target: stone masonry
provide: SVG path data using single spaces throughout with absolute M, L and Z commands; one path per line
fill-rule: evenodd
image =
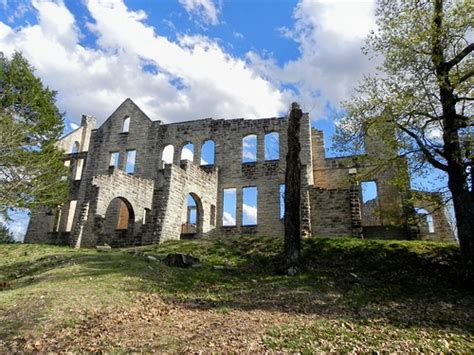
M 64 164 L 70 168 L 70 190 L 68 202 L 54 210 L 43 208 L 33 211 L 25 239 L 26 243 L 49 243 L 70 245 L 76 247 L 91 247 L 105 243 L 116 247 L 158 243 L 166 240 L 210 236 L 236 236 L 250 234 L 282 237 L 284 233 L 280 188 L 284 184 L 288 117 L 249 120 L 245 119 L 206 119 L 168 124 L 150 120 L 131 99 L 126 99 L 99 128 L 95 129 L 95 118 L 84 115 L 80 127 L 62 138 L 58 145 L 65 151 Z M 438 198 L 432 194 L 418 193 L 415 203 L 407 202 L 410 191 L 404 191 L 390 183 L 394 169 L 389 168 L 371 173 L 370 167 L 364 165 L 360 157 L 326 158 L 323 132 L 311 128 L 309 115 L 304 114 L 301 124 L 302 197 L 301 210 L 302 237 L 321 236 L 329 237 L 346 236 L 377 238 L 453 240 L 444 211 L 431 209 L 428 201 Z M 243 188 L 254 187 L 257 192 L 256 208 L 257 224 L 243 225 Z M 235 192 L 234 224 L 224 225 L 224 192 L 228 188 Z M 256 135 L 256 161 L 247 162 L 242 161 L 243 137 Z M 364 203 L 359 175 L 377 184 L 377 198 Z M 265 160 L 265 136 L 271 133 L 279 135 L 275 151 L 279 159 Z M 202 160 L 201 151 L 203 144 L 209 141 L 214 142 L 214 161 L 211 165 Z M 377 225 L 363 225 L 362 212 L 376 214 Z M 183 147 L 190 143 L 194 146 L 192 160 L 181 159 Z M 164 151 L 169 145 L 173 146 L 172 162 L 165 163 Z M 429 212 L 416 219 L 415 208 L 422 207 Z M 372 141 L 367 142 L 366 152 L 370 154 Z M 401 157 L 396 164 L 405 164 Z

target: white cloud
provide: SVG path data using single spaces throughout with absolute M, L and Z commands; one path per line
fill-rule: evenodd
M 182 150 L 181 153 L 181 160 L 186 160 L 193 161 L 194 154 L 192 150 L 185 146 Z
M 174 155 L 174 147 L 173 145 L 169 145 L 165 147 L 162 153 L 162 161 L 163 161 L 167 164 L 171 164 L 173 163 Z
M 232 226 L 236 224 L 236 221 L 234 216 L 232 216 L 229 212 L 225 212 L 224 210 L 223 217 L 223 225 L 226 226 Z
M 179 0 L 179 2 L 186 10 L 190 15 L 197 15 L 200 20 L 207 24 L 211 25 L 215 25 L 219 24 L 219 20 L 218 15 L 219 15 L 219 11 L 215 4 L 212 0 Z
M 300 55 L 297 59 L 289 61 L 280 67 L 272 58 L 264 58 L 254 52 L 248 52 L 247 57 L 257 71 L 277 85 L 284 84 L 291 84 L 296 86 L 299 92 L 297 98 L 305 111 L 312 111 L 313 118 L 317 118 L 322 115 L 327 102 L 337 105 L 342 100 L 349 98 L 357 84 L 364 74 L 374 70 L 376 63 L 370 61 L 360 52 L 365 38 L 371 29 L 375 29 L 374 1 L 358 1 L 300 0 L 294 12 L 295 24 L 292 29 L 282 29 L 283 34 L 298 43 Z
M 201 117 L 247 117 L 251 118 L 274 115 L 286 109 L 290 99 L 288 94 L 280 92 L 276 87 L 260 76 L 241 59 L 231 56 L 214 41 L 206 37 L 188 35 L 179 37 L 178 41 L 174 42 L 156 33 L 155 29 L 146 24 L 146 14 L 142 11 L 130 11 L 121 0 L 87 0 L 86 5 L 95 22 L 87 25 L 97 38 L 97 48 L 89 48 L 80 44 L 81 34 L 74 17 L 61 1 L 34 0 L 33 5 L 38 17 L 38 23 L 14 29 L 0 22 L 0 48 L 8 55 L 20 49 L 35 68 L 45 84 L 58 91 L 58 106 L 67 113 L 70 118 L 78 122 L 83 112 L 96 116 L 100 125 L 126 97 L 130 97 L 153 119 L 160 119 L 166 122 L 194 119 Z M 153 73 L 143 70 L 144 64 L 157 67 Z
M 244 137 L 242 141 L 242 147 L 243 151 L 242 156 L 244 158 L 252 161 L 256 160 L 257 141 L 257 137 L 254 135 L 249 135 L 245 137 Z
M 244 217 L 248 225 L 249 224 L 257 224 L 257 208 L 256 206 L 252 206 L 245 204 L 243 204 L 243 211 Z
M 80 127 L 79 126 L 79 125 L 75 123 L 71 123 L 73 122 L 69 123 L 69 126 L 71 130 L 75 130 Z

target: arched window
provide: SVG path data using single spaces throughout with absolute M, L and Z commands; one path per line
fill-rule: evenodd
M 435 231 L 434 227 L 434 223 L 432 214 L 427 211 L 426 209 L 422 208 L 417 208 L 414 210 L 416 210 L 418 221 L 419 226 L 422 233 L 434 233 Z
M 180 159 L 183 160 L 188 160 L 192 162 L 194 157 L 194 148 L 193 144 L 188 142 L 188 143 L 184 145 L 181 151 L 181 155 Z
M 79 152 L 80 146 L 79 142 L 78 141 L 74 141 L 71 147 L 71 153 L 75 153 Z
M 201 151 L 201 160 L 200 165 L 214 165 L 215 148 L 215 144 L 213 140 L 208 140 L 203 143 Z
M 257 136 L 255 135 L 247 135 L 249 136 L 245 136 L 242 140 L 242 162 L 245 163 L 252 162 L 256 162 L 257 160 Z
M 161 161 L 162 159 L 162 166 L 164 166 L 164 164 L 171 164 L 173 163 L 174 153 L 174 146 L 170 144 L 171 145 L 167 145 L 163 150 L 162 155 Z
M 200 198 L 194 193 L 189 193 L 186 197 L 185 205 L 186 204 L 182 219 L 181 236 L 184 237 L 187 235 L 192 235 L 200 232 L 202 225 L 202 204 Z
M 127 230 L 133 225 L 135 218 L 134 212 L 132 207 L 129 201 L 121 197 L 117 197 L 112 200 L 107 208 L 105 219 L 105 226 L 106 231 L 110 233 L 115 230 Z
M 279 133 L 277 132 L 272 132 L 265 135 L 265 142 L 264 140 L 265 148 L 265 160 L 278 160 L 279 158 Z
M 130 121 L 130 117 L 126 116 L 123 121 L 122 129 L 122 133 L 130 132 L 129 131 Z

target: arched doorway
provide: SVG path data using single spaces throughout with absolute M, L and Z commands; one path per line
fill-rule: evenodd
M 199 236 L 202 231 L 203 214 L 203 210 L 201 201 L 199 197 L 194 193 L 190 193 L 186 195 L 182 216 L 181 233 L 181 239 L 193 238 L 194 237 Z
M 132 206 L 128 200 L 122 197 L 116 197 L 109 203 L 105 216 L 103 232 L 104 232 L 103 238 L 103 243 L 106 243 L 113 247 L 120 247 L 134 244 L 134 235 L 135 213 Z

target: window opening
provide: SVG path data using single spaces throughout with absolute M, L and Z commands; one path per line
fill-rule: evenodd
M 130 122 L 130 117 L 125 117 L 123 121 L 122 129 L 122 133 L 126 133 L 129 132 Z
M 84 159 L 77 159 L 75 163 L 74 179 L 75 181 L 80 180 L 81 180 L 82 176 L 84 161 Z
M 134 174 L 135 170 L 136 152 L 136 150 L 129 150 L 127 151 L 126 162 L 126 170 L 125 168 L 126 173 L 130 174 Z
M 416 208 L 417 218 L 418 216 L 418 222 L 420 229 L 422 233 L 434 233 L 435 231 L 433 218 L 432 214 L 427 211 L 426 209 L 422 208 Z
M 199 216 L 198 215 L 197 202 L 191 194 L 188 194 L 186 198 L 186 208 L 185 213 L 183 216 L 184 223 L 183 221 L 181 229 L 181 234 L 193 234 L 197 233 L 198 229 L 197 227 L 198 221 Z
M 65 230 L 66 232 L 70 232 L 72 230 L 72 226 L 74 218 L 75 211 L 77 202 L 77 200 L 71 200 L 69 203 L 69 208 L 68 213 L 66 226 Z
M 258 192 L 256 187 L 246 187 L 242 189 L 243 194 L 242 217 L 242 225 L 257 225 L 257 200 Z
M 285 213 L 285 184 L 280 184 L 279 187 L 279 196 L 280 214 L 280 219 L 284 219 Z
M 362 226 L 372 226 L 381 224 L 380 217 L 379 203 L 378 196 L 377 183 L 374 181 L 361 181 L 362 215 Z
M 242 162 L 244 163 L 255 162 L 257 161 L 257 136 L 255 135 L 247 135 L 249 136 L 245 136 L 242 140 Z
M 236 226 L 236 188 L 229 188 L 223 190 L 223 205 L 222 226 Z
M 194 157 L 194 147 L 192 143 L 188 143 L 184 145 L 181 151 L 181 158 L 180 156 L 181 161 L 186 160 L 188 160 L 192 162 Z
M 71 153 L 78 153 L 80 148 L 80 145 L 78 141 L 75 141 L 72 145 L 71 149 Z
M 201 151 L 201 158 L 200 165 L 214 165 L 215 153 L 215 145 L 214 141 L 210 140 L 208 140 L 203 143 Z
M 279 158 L 279 133 L 277 132 L 272 132 L 265 135 L 265 141 L 264 139 L 265 149 L 265 160 L 278 160 Z
M 167 145 L 163 150 L 162 155 L 162 167 L 164 167 L 164 164 L 172 164 L 174 159 L 174 146 L 170 144 L 171 145 Z
M 109 167 L 111 167 L 118 168 L 119 162 L 119 156 L 120 156 L 119 152 L 111 152 L 110 154 L 110 158 Z

